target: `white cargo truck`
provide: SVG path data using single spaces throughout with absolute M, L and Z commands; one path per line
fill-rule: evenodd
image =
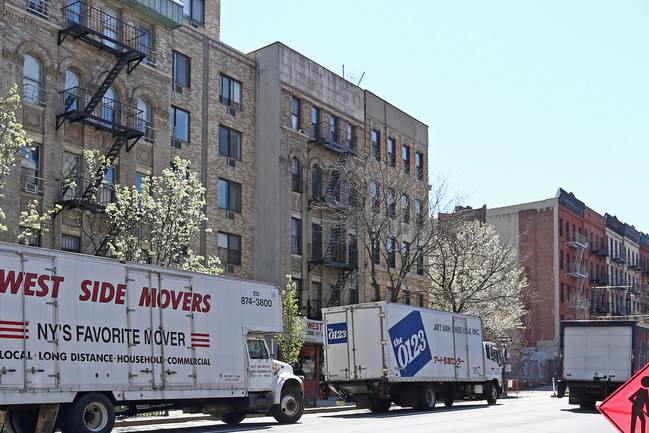
M 273 285 L 175 270 L 71 253 L 0 243 L 0 423 L 11 433 L 51 432 L 54 424 L 65 433 L 106 433 L 112 430 L 116 416 L 171 409 L 209 414 L 231 424 L 240 423 L 249 412 L 273 415 L 280 423 L 294 423 L 300 419 L 304 406 L 302 379 L 294 374 L 291 366 L 271 358 L 264 337 L 282 331 L 280 289 Z
M 641 322 L 625 320 L 586 320 L 582 321 L 565 321 L 561 323 L 560 338 L 560 361 L 561 371 L 557 386 L 557 395 L 560 399 L 564 396 L 569 388 L 569 404 L 579 405 L 585 408 L 594 408 L 597 401 L 603 401 L 649 361 L 649 324 Z
M 327 383 L 342 399 L 356 403 L 358 408 L 368 408 L 374 412 L 386 412 L 392 403 L 421 410 L 432 410 L 438 399 L 450 407 L 455 400 L 467 399 L 484 400 L 494 405 L 502 389 L 502 372 L 499 352 L 493 343 L 483 343 L 482 320 L 478 317 L 384 302 L 374 302 L 322 309 L 325 328 L 325 372 Z

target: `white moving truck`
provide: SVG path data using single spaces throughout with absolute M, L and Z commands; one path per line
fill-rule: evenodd
M 560 340 L 560 352 L 561 374 L 557 384 L 557 395 L 560 399 L 566 395 L 566 389 L 569 389 L 569 404 L 574 404 L 586 408 L 594 408 L 597 401 L 603 401 L 649 361 L 649 324 L 641 322 L 625 320 L 590 320 L 586 321 L 565 321 L 561 323 Z
M 327 384 L 344 400 L 356 402 L 357 407 L 383 412 L 389 410 L 391 403 L 423 410 L 432 410 L 438 399 L 448 406 L 461 399 L 484 399 L 490 404 L 494 404 L 502 390 L 500 354 L 493 343 L 483 343 L 482 320 L 477 317 L 384 302 L 374 302 L 323 309 L 325 332 L 324 354 Z
M 282 331 L 280 290 L 273 285 L 175 270 L 57 251 L 0 243 L 0 423 L 11 433 L 50 432 L 54 423 L 65 433 L 105 433 L 112 430 L 116 416 L 171 409 L 209 414 L 231 424 L 239 423 L 249 413 L 267 413 L 282 423 L 293 423 L 300 419 L 304 407 L 302 379 L 295 375 L 291 367 L 270 357 L 264 336 Z

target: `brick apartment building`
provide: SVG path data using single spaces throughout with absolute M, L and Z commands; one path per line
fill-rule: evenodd
M 556 370 L 560 320 L 574 319 L 626 317 L 630 315 L 646 315 L 649 310 L 649 236 L 609 214 L 602 215 L 587 206 L 573 194 L 560 189 L 556 196 L 545 200 L 486 210 L 486 222 L 494 226 L 503 239 L 518 239 L 519 254 L 529 285 L 525 290 L 527 307 L 530 313 L 526 319 L 521 343 L 527 348 L 522 353 L 524 361 L 519 362 L 509 376 L 534 384 L 549 383 Z

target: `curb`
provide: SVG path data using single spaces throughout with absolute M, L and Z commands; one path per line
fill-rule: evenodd
M 115 427 L 121 427 L 138 426 L 156 424 L 162 424 L 181 423 L 193 421 L 219 421 L 219 418 L 214 418 L 209 415 L 200 414 L 195 415 L 184 414 L 179 416 L 164 416 L 145 418 L 129 418 L 122 420 L 117 420 L 115 423 Z M 355 405 L 346 405 L 344 406 L 333 406 L 309 408 L 304 408 L 304 414 L 312 414 L 344 411 L 357 409 Z M 262 417 L 270 416 L 265 414 L 248 414 L 245 418 Z

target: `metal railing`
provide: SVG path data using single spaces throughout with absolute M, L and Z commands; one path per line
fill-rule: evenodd
M 343 148 L 342 150 L 355 150 L 357 140 L 357 136 L 350 136 L 348 132 L 339 127 L 337 128 L 332 128 L 331 124 L 327 122 L 321 122 L 315 125 L 312 125 L 312 128 L 316 127 L 315 131 L 312 131 L 311 136 L 314 141 L 319 141 L 321 140 L 335 144 Z
M 42 86 L 36 84 L 30 83 L 23 83 L 23 101 L 25 101 L 36 105 L 43 106 L 45 105 L 45 96 L 46 92 Z
M 82 113 L 86 115 L 89 114 L 98 119 L 105 126 L 123 126 L 137 130 L 139 118 L 142 112 L 136 106 L 132 106 L 103 96 L 101 103 L 94 109 L 92 113 Z M 60 114 L 77 111 L 82 112 L 94 94 L 95 92 L 77 87 L 67 89 L 59 93 L 60 99 Z
M 44 0 L 26 0 L 26 10 L 31 13 L 42 18 L 49 20 L 51 12 L 51 2 Z
M 43 183 L 45 179 L 36 175 L 33 169 L 26 168 L 22 168 L 21 175 L 21 190 L 29 193 L 41 195 L 43 191 L 42 190 Z
M 80 206 L 87 203 L 81 203 L 83 193 L 88 187 L 92 186 L 91 180 L 86 178 L 75 178 L 73 179 L 58 179 L 58 193 L 56 202 L 77 202 Z M 115 191 L 113 185 L 103 182 L 91 194 L 88 203 L 104 207 L 116 200 Z
M 579 233 L 573 232 L 571 238 L 565 243 L 569 246 L 573 246 L 579 248 L 587 248 L 588 246 L 587 238 L 583 235 Z

